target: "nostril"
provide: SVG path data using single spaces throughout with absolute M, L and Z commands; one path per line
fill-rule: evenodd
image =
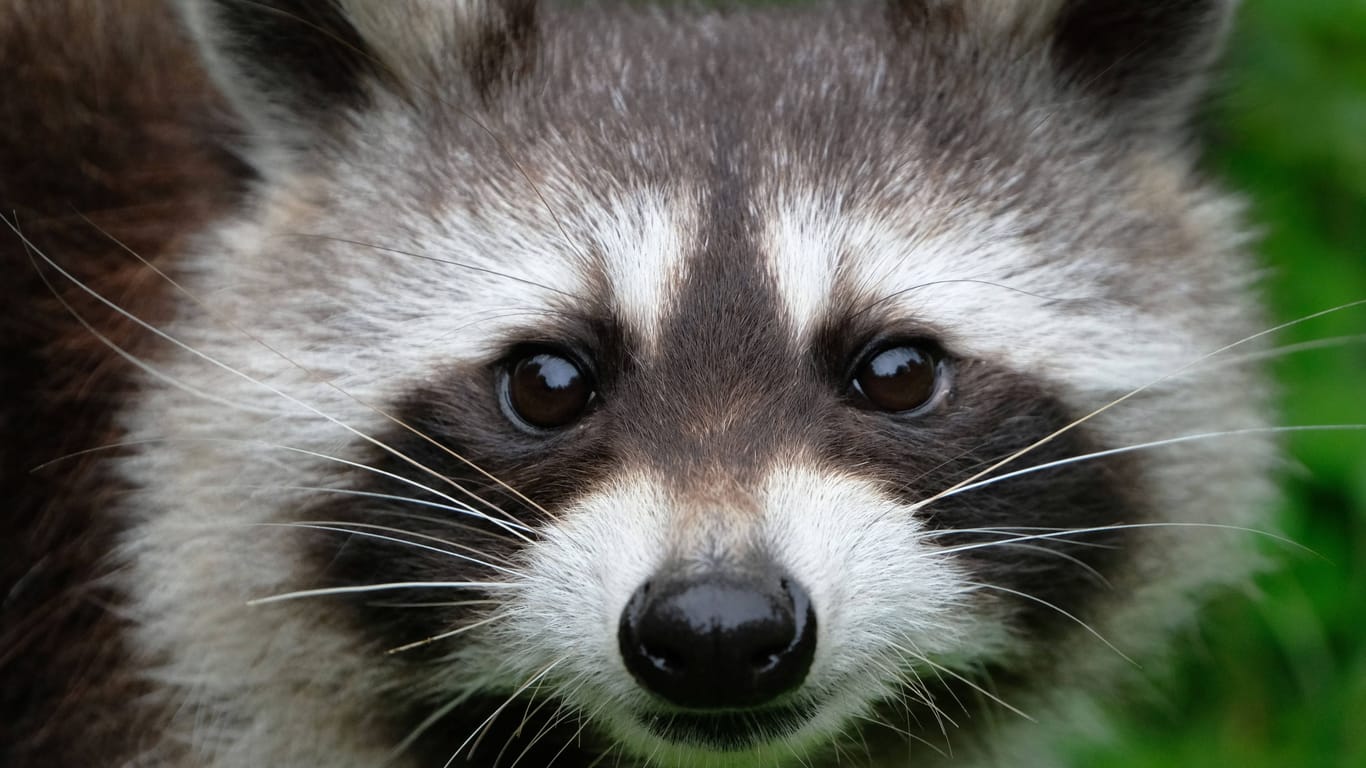
M 815 650 L 815 616 L 805 592 L 796 583 L 786 579 L 763 582 L 737 580 L 714 574 L 697 577 L 679 577 L 650 581 L 637 590 L 620 619 L 619 644 L 624 663 L 642 687 L 678 705 L 697 708 L 729 708 L 757 706 L 801 685 L 809 669 Z

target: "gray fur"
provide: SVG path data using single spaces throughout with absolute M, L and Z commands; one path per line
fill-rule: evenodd
M 1242 579 L 1252 562 L 1236 537 L 1155 527 L 1090 540 L 1114 551 L 1041 542 L 1034 553 L 946 554 L 982 529 L 1139 523 L 1257 524 L 1272 453 L 1266 440 L 1204 441 L 1147 451 L 940 500 L 937 493 L 1141 386 L 1145 391 L 1010 466 L 1184 435 L 1265 425 L 1264 388 L 1255 370 L 1209 370 L 1194 361 L 1259 329 L 1237 203 L 1197 173 L 1183 123 L 1228 20 L 1230 3 L 1162 4 L 1129 16 L 1100 0 L 1054 3 L 836 2 L 729 11 L 435 0 L 240 3 L 231 0 L 181 2 L 212 72 L 246 119 L 242 150 L 259 175 L 248 203 L 198 237 L 180 267 L 186 279 L 168 346 L 121 421 L 140 448 L 115 466 L 136 491 L 120 509 L 131 525 L 119 551 L 140 669 L 167 715 L 141 759 L 188 765 L 379 765 L 401 744 L 397 765 L 493 765 L 506 738 L 510 765 L 542 726 L 554 736 L 533 759 L 586 767 L 607 750 L 632 766 L 830 765 L 863 741 L 876 768 L 930 764 L 936 753 L 894 730 L 953 747 L 952 766 L 1045 762 L 1056 713 L 1127 679 L 1126 661 L 1071 616 L 1134 657 L 1155 658 L 1209 589 Z M 669 713 L 632 683 L 614 652 L 613 622 L 630 592 L 665 561 L 741 563 L 757 554 L 778 559 L 808 586 L 824 631 L 803 697 L 815 714 L 773 740 L 736 753 L 666 742 L 639 725 L 643 713 Z M 520 344 L 549 342 L 585 349 L 598 365 L 603 404 L 572 430 L 541 440 L 509 428 L 492 393 L 498 367 Z M 935 339 L 954 363 L 953 393 L 922 421 L 858 411 L 847 403 L 846 368 L 866 344 L 883 335 Z M 448 599 L 488 598 L 494 607 L 409 613 L 361 599 L 248 600 L 306 590 L 399 581 L 506 583 Z M 550 701 L 521 739 L 510 728 L 471 747 L 485 717 L 516 693 L 505 720 Z M 941 733 L 930 705 L 895 705 L 940 668 L 973 681 L 926 686 L 946 717 L 975 711 Z M 1034 726 L 973 691 L 998 685 L 999 698 L 1044 720 Z M 561 712 L 585 723 L 582 739 L 555 729 Z M 336 58 L 340 71 L 294 54 L 316 49 Z M 364 536 L 396 527 L 407 548 Z M 424 509 L 376 501 L 396 494 L 416 497 Z M 1126 28 L 1140 48 L 1112 47 Z M 1018 596 L 1048 594 L 1051 611 Z M 466 634 L 423 642 L 484 619 Z

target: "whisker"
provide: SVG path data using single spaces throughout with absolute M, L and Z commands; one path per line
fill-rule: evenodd
M 1015 714 L 1033 723 L 1038 723 L 1036 719 L 1017 707 L 1010 704 L 971 679 L 958 673 L 946 666 L 936 663 L 923 654 L 906 648 L 898 644 L 893 645 L 911 658 L 927 665 L 941 673 L 946 674 L 964 684 L 981 695 L 986 697 Z
M 964 714 L 971 714 L 966 706 L 945 680 L 941 671 L 938 667 L 930 665 L 937 679 Z M 910 645 L 913 659 L 920 660 L 929 665 L 929 660 L 920 649 L 913 639 L 903 633 L 900 639 Z M 921 675 L 912 667 L 910 671 L 919 680 L 923 681 Z M 905 653 L 906 649 L 898 643 L 893 644 Z M 926 686 L 927 695 L 928 697 L 928 686 Z M 945 734 L 946 739 L 947 743 L 947 734 Z
M 879 662 L 877 665 L 883 672 L 887 679 L 902 681 L 911 692 L 914 699 L 928 707 L 942 735 L 948 740 L 948 725 L 959 729 L 959 724 L 935 701 L 930 691 L 918 674 L 914 669 L 906 670 L 915 680 L 908 680 L 902 672 Z M 902 706 L 909 707 L 905 702 L 903 697 Z
M 518 490 L 455 450 L 414 427 L 398 417 L 378 407 L 357 398 L 357 402 L 372 409 L 377 413 L 454 458 L 508 493 L 514 498 L 551 520 L 557 519 L 556 515 Z M 456 484 L 462 491 L 514 522 L 512 515 L 486 499 Z M 338 388 L 343 394 L 349 394 Z
M 1119 447 L 1043 463 L 963 485 L 939 493 L 924 501 L 912 505 L 913 509 L 918 509 L 931 502 L 986 487 L 1010 479 L 1054 468 L 1127 453 L 1204 440 L 1263 434 L 1274 434 L 1298 432 L 1366 431 L 1366 424 L 1337 424 L 1333 425 L 1310 425 L 1251 428 L 1194 434 Z
M 8 221 L 4 220 L 14 233 L 46 263 L 77 287 L 101 303 L 149 332 L 188 353 L 248 382 L 256 385 L 314 414 L 420 470 L 446 482 L 480 501 L 488 502 L 464 489 L 459 483 L 399 451 L 386 443 L 363 432 L 303 401 L 279 389 L 233 367 L 155 327 L 93 290 L 34 246 L 31 241 Z M 503 522 L 485 516 L 489 522 L 506 526 Z
M 601 711 L 605 708 L 605 704 L 599 704 L 593 712 L 586 714 L 580 710 L 576 712 L 580 723 L 574 734 L 570 736 L 549 762 L 547 766 L 553 766 L 564 752 L 571 746 L 581 743 L 582 734 L 590 722 L 600 715 Z M 615 745 L 610 747 L 590 765 L 596 765 L 615 748 Z
M 936 752 L 939 756 L 947 759 L 951 755 L 942 748 L 925 737 L 916 734 L 907 728 L 897 726 L 886 720 L 862 714 L 855 715 L 855 719 L 870 723 L 876 726 L 886 728 L 908 739 L 915 741 Z
M 437 547 L 369 531 L 364 529 L 368 528 L 391 531 L 397 530 L 381 526 L 354 523 L 324 522 L 268 523 L 249 524 L 253 527 L 303 529 L 339 533 L 405 545 L 420 550 L 441 554 L 463 561 L 475 564 L 513 576 L 521 576 L 520 572 L 513 569 L 493 564 L 479 558 Z M 449 545 L 449 543 L 437 538 L 398 530 L 405 535 L 430 539 Z
M 466 748 L 481 734 L 522 694 L 548 676 L 553 669 L 566 660 L 561 657 L 548 665 L 523 684 L 479 726 L 461 744 L 452 754 L 442 768 L 449 768 Z
M 1126 654 L 1086 622 L 1062 608 L 1050 602 L 1024 592 L 996 585 L 974 582 L 969 582 L 969 586 L 1001 592 L 1022 598 L 1031 601 L 1049 608 L 1079 625 L 1127 662 L 1137 668 L 1143 668 L 1136 661 Z
M 426 501 L 422 506 L 431 506 L 486 521 L 529 543 L 533 540 L 523 533 L 534 533 L 534 529 L 518 523 L 493 519 L 464 503 L 444 493 L 412 479 L 366 464 L 302 448 L 264 441 L 227 438 L 178 438 L 165 437 L 120 441 L 77 451 L 37 465 L 32 471 L 37 472 L 59 462 L 98 452 L 150 444 L 179 442 L 194 443 L 199 442 L 254 446 L 290 452 L 340 464 L 384 477 L 429 493 L 451 503 L 449 507 Z
M 451 631 L 433 636 L 420 641 L 414 642 L 385 651 L 385 655 L 394 655 L 422 647 L 444 640 L 456 637 L 476 629 L 506 618 L 508 614 L 500 613 L 472 623 Z
M 558 761 L 561 756 L 572 746 L 581 742 L 581 737 L 583 732 L 587 726 L 589 721 L 583 717 L 582 713 L 575 712 L 570 715 L 576 715 L 579 719 L 579 725 L 575 732 L 569 736 L 561 747 L 551 758 L 547 764 L 547 768 L 552 768 Z M 526 753 L 526 750 L 514 762 L 510 768 L 516 768 Z M 592 765 L 596 765 L 601 759 L 600 756 Z
M 427 507 L 469 515 L 469 510 L 413 497 L 341 488 L 286 484 L 272 485 L 235 484 L 224 486 L 204 486 L 200 487 L 229 489 L 297 491 L 313 494 L 332 494 L 396 502 L 408 505 Z M 373 515 L 399 517 L 403 519 L 432 523 L 440 526 L 482 535 L 494 535 L 490 531 L 446 518 L 415 514 L 405 511 L 380 507 L 366 510 Z M 407 531 L 402 532 L 416 536 L 425 536 L 457 548 L 479 551 L 468 545 Z
M 1024 550 L 1058 557 L 1071 563 L 1081 569 L 1099 583 L 1108 589 L 1113 589 L 1113 584 L 1097 569 L 1074 555 L 1047 547 L 1020 543 L 1012 543 L 1008 542 L 1003 546 L 1009 546 Z M 1079 544 L 1082 542 L 1067 542 L 1071 544 Z
M 589 768 L 598 768 L 603 762 L 605 760 L 619 750 L 619 745 L 614 745 L 606 750 L 597 758 L 586 767 Z M 620 766 L 620 753 L 617 756 L 617 763 L 613 764 L 616 766 Z
M 193 302 L 208 314 L 320 383 L 358 404 L 387 419 L 436 447 L 510 492 L 517 498 L 548 517 L 553 517 L 549 512 L 470 460 L 439 441 L 374 405 L 358 397 L 299 362 L 262 338 L 229 319 L 223 317 L 172 277 L 131 248 L 82 214 L 87 223 Z M 425 467 L 400 452 L 394 450 L 312 407 L 242 373 L 226 368 L 234 373 L 268 388 L 384 449 L 401 459 L 443 479 L 464 494 L 488 507 L 496 514 L 511 518 L 509 514 L 489 501 L 466 489 L 454 480 Z
M 576 711 L 562 698 L 558 703 L 556 709 L 513 761 L 509 768 L 516 768 L 531 750 L 556 727 L 575 715 Z M 547 698 L 533 709 L 529 706 L 522 722 L 506 742 L 494 761 L 494 766 L 501 764 L 504 755 L 514 742 L 524 731 L 526 724 L 555 699 Z M 573 687 L 566 699 L 579 691 L 587 683 L 582 674 L 565 685 Z
M 933 538 L 965 534 L 1000 535 L 1000 536 L 1017 537 L 1022 532 L 1045 532 L 1064 533 L 1076 530 L 1072 528 L 1022 526 L 1005 526 L 997 528 L 956 528 L 926 531 L 919 534 L 918 538 Z M 1072 546 L 1100 549 L 1115 549 L 1115 546 L 1096 542 L 1078 541 L 1068 541 L 1067 545 Z M 993 544 L 1006 544 L 1027 539 L 1012 538 L 1006 541 L 996 542 L 989 542 Z
M 1180 522 L 1160 522 L 1153 523 L 1117 524 L 1092 527 L 1074 528 L 1022 536 L 998 542 L 983 542 L 953 546 L 939 550 L 934 554 L 945 555 L 1019 542 L 1061 538 L 1070 536 L 1136 529 L 1179 528 L 1193 528 L 1223 530 L 1254 534 L 1269 538 L 1302 550 L 1317 557 L 1323 557 L 1312 549 L 1289 538 L 1270 532 L 1242 526 L 1225 524 Z
M 1202 367 L 1202 371 L 1218 370 L 1224 368 L 1254 362 L 1277 359 L 1301 352 L 1322 350 L 1362 343 L 1366 343 L 1366 334 L 1328 337 L 1285 345 L 1265 350 L 1232 357 L 1217 361 Z
M 564 703 L 560 703 L 556 709 L 523 749 L 518 754 L 508 768 L 514 768 L 521 763 L 522 759 L 555 728 L 561 725 L 574 716 L 575 712 Z M 494 762 L 495 767 L 500 765 L 505 754 L 512 747 L 515 737 L 510 737 Z M 535 716 L 545 706 L 552 701 L 548 699 L 535 709 L 527 714 L 527 719 Z M 519 736 L 526 723 L 517 730 Z
M 249 600 L 247 606 L 258 606 L 305 598 L 411 589 L 467 589 L 478 590 L 519 589 L 521 584 L 506 582 L 479 582 L 475 581 L 451 582 L 437 581 L 439 582 L 398 582 L 357 586 L 303 590 Z
M 488 605 L 499 605 L 501 601 L 489 599 L 481 600 L 440 601 L 424 602 L 409 602 L 375 601 L 366 604 L 370 606 L 388 608 L 406 608 L 421 609 L 444 608 L 455 608 Z
M 283 411 L 238 402 L 206 392 L 160 370 L 129 352 L 96 328 L 63 297 L 40 267 L 32 247 L 25 239 L 24 246 L 36 274 L 55 300 L 92 336 L 125 361 L 152 377 L 197 398 L 235 410 L 262 415 L 273 416 L 284 415 Z M 0 214 L 0 220 L 7 224 L 17 235 L 19 230 Z
M 1327 315 L 1366 305 L 1366 298 L 1319 311 L 1250 335 L 1205 354 L 1175 369 L 1112 400 L 1029 445 L 1014 452 L 994 464 L 920 503 L 920 507 L 930 503 L 967 485 L 973 484 L 1000 468 L 1009 464 L 1079 426 L 1152 388 L 1178 377 L 1216 356 L 1260 338 Z

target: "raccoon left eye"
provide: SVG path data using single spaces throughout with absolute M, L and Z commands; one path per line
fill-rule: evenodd
M 866 357 L 856 370 L 851 384 L 854 391 L 869 407 L 886 412 L 908 412 L 923 408 L 931 403 L 940 389 L 941 365 L 937 355 L 925 345 L 905 343 L 881 347 Z
M 514 421 L 539 430 L 551 430 L 566 427 L 578 421 L 584 414 L 595 397 L 596 391 L 592 378 L 585 368 L 570 355 L 551 349 L 534 349 L 511 361 L 502 378 L 502 396 L 505 408 Z

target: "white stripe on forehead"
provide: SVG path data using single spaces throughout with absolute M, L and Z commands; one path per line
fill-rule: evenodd
M 698 209 L 696 201 L 683 194 L 640 189 L 618 199 L 592 223 L 594 239 L 601 257 L 602 268 L 609 285 L 613 306 L 619 320 L 639 334 L 642 345 L 647 349 L 653 348 L 659 339 L 662 323 L 685 278 L 685 261 L 696 240 Z
M 829 203 L 821 204 L 814 198 L 796 198 L 781 201 L 765 225 L 761 245 L 772 278 L 799 341 L 808 338 L 815 324 L 826 315 L 838 268 L 842 235 L 833 211 L 837 206 Z
M 869 212 L 838 212 L 838 206 L 793 198 L 765 224 L 765 261 L 803 347 L 811 342 L 811 333 L 837 308 L 829 302 L 832 295 L 852 300 L 851 311 L 869 308 L 873 317 L 906 319 L 938 329 L 948 347 L 961 354 L 992 360 L 1088 391 L 1115 392 L 1138 386 L 1169 372 L 1220 341 L 1202 338 L 1204 329 L 1182 327 L 1175 318 L 1155 315 L 1106 298 L 1099 281 L 1107 277 L 1107 255 L 1068 254 L 1067 260 L 1043 259 L 1037 249 L 1049 246 L 1023 240 L 1008 217 L 988 218 L 972 210 L 931 213 L 921 229 L 913 221 L 889 221 Z

